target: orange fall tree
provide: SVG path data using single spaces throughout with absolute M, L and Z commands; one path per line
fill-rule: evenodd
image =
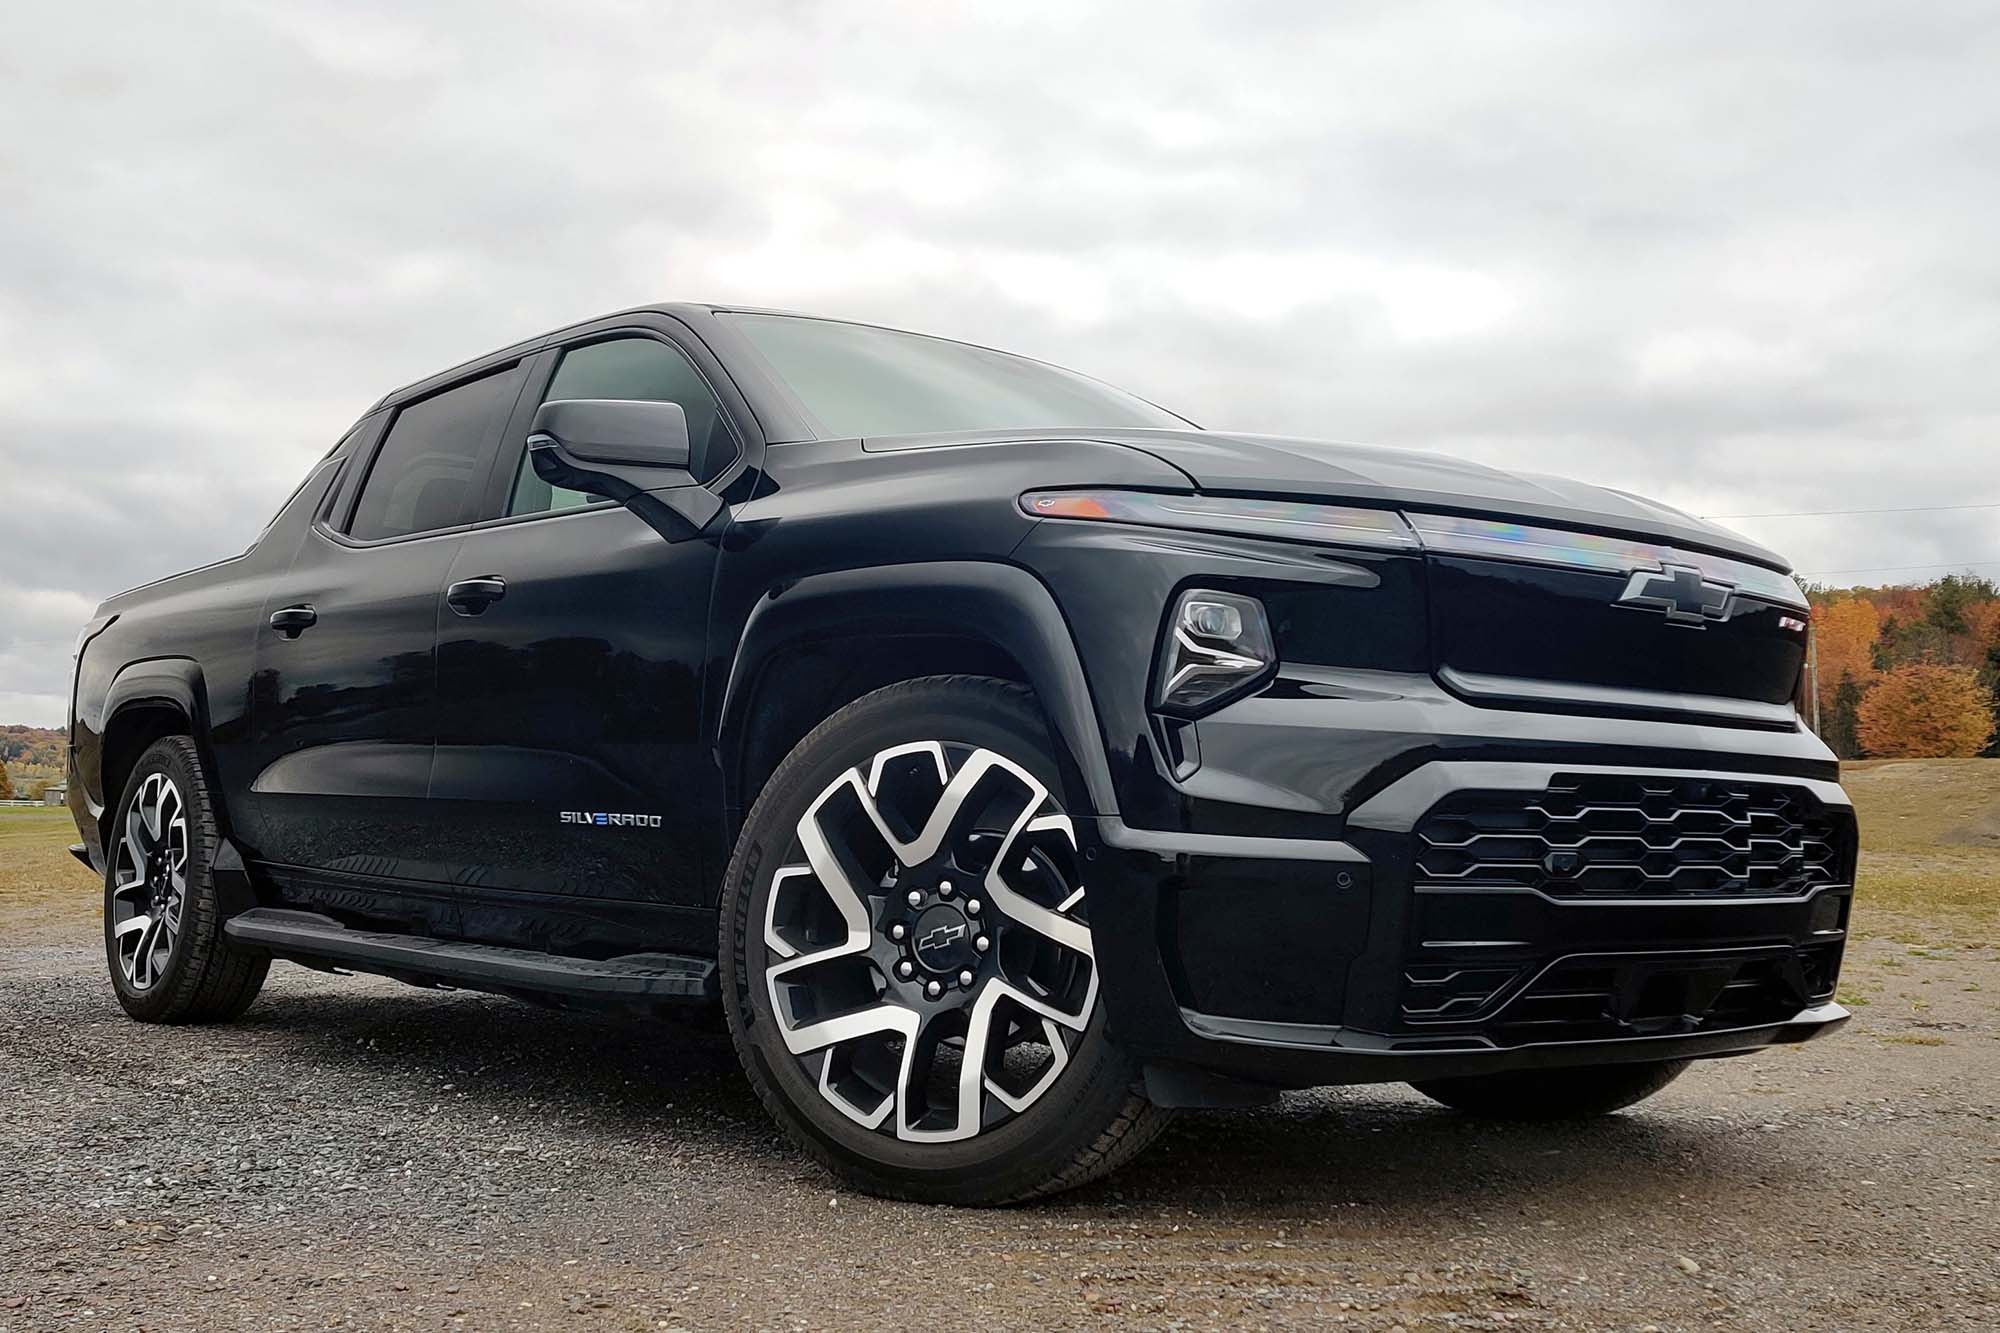
M 1875 675 L 1872 652 L 1879 634 L 1880 616 L 1875 606 L 1867 600 L 1852 598 L 1829 603 L 1820 608 L 1815 629 L 1818 681 L 1822 709 L 1831 713 L 1835 695 L 1843 678 L 1850 677 L 1865 688 Z
M 1859 740 L 1867 754 L 1884 757 L 1969 757 L 1978 754 L 1992 736 L 1994 728 L 1994 697 L 1972 669 L 1918 662 L 1885 672 L 1860 702 L 1858 722 Z

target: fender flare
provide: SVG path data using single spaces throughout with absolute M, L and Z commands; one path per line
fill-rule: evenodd
M 229 821 L 219 797 L 221 789 L 209 741 L 209 713 L 205 680 L 199 662 L 187 657 L 163 657 L 138 661 L 121 668 L 105 693 L 99 736 L 107 740 L 119 715 L 138 709 L 167 705 L 184 715 L 211 791 L 217 794 L 215 815 L 226 837 Z M 100 740 L 98 783 L 105 806 L 100 823 L 115 810 L 120 794 L 104 789 L 103 744 Z
M 167 703 L 178 707 L 193 724 L 205 726 L 207 717 L 205 684 L 199 662 L 187 657 L 161 657 L 133 662 L 120 669 L 107 690 L 103 706 L 104 730 L 108 731 L 111 722 L 119 713 L 137 705 Z
M 734 754 L 746 731 L 757 681 L 773 659 L 801 640 L 907 629 L 944 629 L 992 644 L 1020 664 L 1050 723 L 1078 769 L 1091 810 L 1077 814 L 1116 815 L 1116 804 L 1106 751 L 1086 677 L 1068 627 L 1050 591 L 1021 567 L 985 561 L 943 561 L 827 572 L 776 585 L 756 601 L 746 619 L 719 706 L 716 754 L 735 786 Z

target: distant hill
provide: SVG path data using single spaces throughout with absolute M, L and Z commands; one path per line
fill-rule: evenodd
M 0 728 L 0 764 L 4 764 L 16 796 L 37 797 L 43 784 L 60 780 L 63 775 L 67 735 L 64 729 L 8 725 Z
M 0 726 L 0 760 L 12 770 L 18 765 L 27 768 L 52 768 L 59 772 L 63 766 L 67 732 L 60 728 L 47 728 L 18 725 Z

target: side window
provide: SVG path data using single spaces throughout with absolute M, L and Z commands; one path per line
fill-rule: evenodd
M 733 458 L 735 446 L 717 399 L 689 359 L 674 345 L 651 337 L 631 336 L 579 346 L 564 352 L 543 400 L 598 399 L 674 402 L 682 407 L 689 427 L 692 475 L 704 480 L 715 475 Z M 506 512 L 510 516 L 573 508 L 592 502 L 595 497 L 551 485 L 537 476 L 524 450 Z
M 395 416 L 364 481 L 347 533 L 357 540 L 372 541 L 449 527 L 465 520 L 469 493 L 482 480 L 486 462 L 519 390 L 519 374 L 512 368 L 456 387 L 403 408 Z

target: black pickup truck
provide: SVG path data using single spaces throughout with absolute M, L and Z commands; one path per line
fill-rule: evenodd
M 1831 755 L 1798 717 L 1809 607 L 1783 559 L 1711 524 L 1624 493 L 1412 452 L 1212 432 L 1103 383 L 1018 356 L 857 323 L 676 303 L 615 314 L 513 345 L 387 395 L 332 448 L 243 555 L 112 597 L 82 632 L 75 665 L 69 793 L 85 860 L 104 875 L 108 972 L 125 1010 L 142 1021 L 221 1022 L 252 1003 L 272 958 L 632 1015 L 720 1010 L 761 1100 L 804 1149 L 861 1188 L 931 1201 L 1000 1202 L 1079 1184 L 1137 1153 L 1173 1108 L 1251 1104 L 1289 1087 L 1398 1080 L 1472 1114 L 1572 1118 L 1629 1106 L 1700 1060 L 1829 1031 L 1856 861 L 1854 821 Z

